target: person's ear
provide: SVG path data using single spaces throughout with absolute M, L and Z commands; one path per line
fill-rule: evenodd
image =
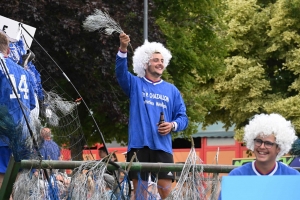
M 276 150 L 277 154 L 281 151 L 281 150 L 279 146 L 277 146 Z
M 5 57 L 6 56 L 7 58 L 10 53 L 10 48 L 7 48 L 6 53 Z

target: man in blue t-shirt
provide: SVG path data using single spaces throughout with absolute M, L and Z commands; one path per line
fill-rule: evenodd
M 52 136 L 51 129 L 46 127 L 43 127 L 40 132 L 40 136 L 42 140 L 39 149 L 39 151 L 41 155 L 43 160 L 62 160 L 60 149 L 59 145 L 55 142 L 52 140 Z M 40 170 L 34 169 L 32 169 L 32 173 L 37 177 Z
M 274 114 L 263 114 L 255 115 L 253 119 L 245 127 L 244 140 L 246 143 L 248 149 L 252 150 L 255 155 L 256 160 L 250 163 L 246 163 L 246 164 L 232 170 L 229 174 L 229 176 L 235 175 L 239 176 L 246 175 L 262 176 L 283 175 L 300 175 L 298 171 L 282 163 L 277 161 L 280 157 L 289 152 L 291 148 L 293 143 L 297 138 L 295 131 L 292 124 L 280 115 L 272 113 Z M 219 196 L 219 200 L 221 200 L 221 193 Z
M 60 160 L 61 153 L 60 152 L 60 147 L 52 140 L 51 135 L 51 130 L 48 128 L 45 127 L 41 129 L 41 136 L 43 140 L 41 144 L 40 151 L 41 155 L 43 158 L 43 160 Z
M 129 127 L 128 133 L 129 133 L 127 161 L 131 160 L 132 156 L 136 153 L 138 162 L 173 163 L 172 140 L 171 132 L 183 131 L 188 126 L 188 118 L 186 114 L 186 107 L 179 91 L 175 86 L 161 79 L 162 74 L 168 65 L 171 58 L 171 53 L 160 43 L 146 41 L 143 45 L 137 48 L 134 53 L 133 60 L 133 69 L 137 76 L 133 75 L 128 71 L 127 60 L 127 48 L 131 38 L 124 33 L 120 33 L 120 47 L 116 57 L 116 76 L 120 86 L 130 100 Z M 168 196 L 171 190 L 171 186 L 174 176 L 172 172 L 160 172 L 158 175 L 158 189 L 160 196 L 164 199 Z M 141 180 L 144 186 L 138 187 L 138 173 L 130 172 L 129 175 L 133 182 L 135 191 L 135 197 L 139 199 L 138 195 L 147 196 L 146 192 L 141 191 L 141 188 L 147 188 L 149 173 L 144 172 L 140 173 Z M 161 112 L 164 116 L 163 123 L 159 123 Z M 136 194 L 139 190 L 142 194 Z

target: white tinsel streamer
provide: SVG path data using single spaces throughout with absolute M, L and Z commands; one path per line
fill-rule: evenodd
M 45 186 L 45 182 L 39 177 L 32 176 L 32 178 L 30 178 L 30 170 L 26 172 L 20 173 L 15 183 L 14 184 L 13 195 L 14 199 L 19 200 L 28 200 L 45 199 L 45 196 L 47 196 L 47 186 Z
M 57 126 L 59 125 L 59 121 L 65 116 L 70 114 L 76 107 L 76 103 L 75 102 L 71 102 L 66 100 L 59 95 L 53 91 L 48 91 L 50 92 L 44 91 L 45 92 L 44 107 L 46 107 L 45 110 L 45 114 L 47 118 L 47 122 L 52 126 Z
M 88 31 L 92 32 L 98 30 L 98 31 L 107 35 L 110 35 L 115 32 L 117 33 L 121 33 L 124 32 L 119 24 L 106 13 L 100 10 L 96 9 L 94 13 L 91 15 L 89 15 L 83 23 L 83 28 Z M 129 44 L 128 44 L 132 52 L 134 52 L 132 46 L 130 42 Z
M 83 28 L 88 31 L 92 32 L 98 30 L 103 33 L 107 35 L 110 35 L 115 32 L 120 33 L 124 32 L 123 31 L 119 24 L 106 13 L 100 10 L 96 9 L 94 13 L 91 15 L 89 15 L 83 23 Z
M 218 184 L 219 186 L 218 173 L 212 179 L 204 177 L 203 170 L 202 161 L 198 155 L 194 147 L 194 143 L 192 139 L 192 147 L 184 166 L 182 170 L 178 181 L 175 187 L 171 192 L 171 194 L 166 198 L 169 200 L 175 200 L 179 199 L 186 200 L 214 200 L 218 198 L 217 195 L 219 192 Z M 201 166 L 199 169 L 199 164 Z
M 174 200 L 176 199 L 195 200 L 199 200 L 206 199 L 203 171 L 203 167 L 200 168 L 202 169 L 197 169 L 196 165 L 203 164 L 201 159 L 198 156 L 194 148 L 192 148 L 189 154 L 181 173 L 181 175 L 174 189 L 173 189 L 169 198 Z
M 69 188 L 67 179 L 69 179 L 66 174 L 60 173 L 56 169 L 52 175 L 49 170 L 47 170 L 49 177 L 49 179 L 52 185 L 52 190 L 49 190 L 49 183 L 43 175 L 43 173 L 38 173 L 38 176 L 36 176 L 29 171 L 21 172 L 14 184 L 13 195 L 13 200 L 52 200 L 57 199 L 62 200 L 66 200 L 68 196 L 68 192 Z M 56 179 L 57 176 L 61 176 L 60 180 L 64 179 L 64 181 L 62 182 Z
M 39 118 L 39 114 L 40 110 L 38 98 L 36 94 L 34 95 L 36 103 L 36 107 L 32 110 L 30 112 L 30 126 L 34 135 L 35 140 L 38 140 L 39 136 L 39 134 L 41 127 L 41 123 Z
M 105 181 L 103 177 L 104 174 L 106 170 L 106 163 L 99 161 L 88 161 L 80 166 L 76 171 L 77 171 L 72 178 L 72 180 L 70 186 L 70 192 L 72 192 L 68 195 L 70 196 L 72 200 L 78 200 L 87 199 L 92 200 L 101 199 L 105 199 Z

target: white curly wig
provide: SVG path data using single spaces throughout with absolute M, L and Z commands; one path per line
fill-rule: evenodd
M 145 43 L 141 46 L 137 48 L 134 52 L 133 59 L 133 70 L 137 75 L 139 77 L 144 77 L 145 75 L 145 70 L 148 65 L 149 60 L 150 60 L 153 53 L 158 52 L 161 54 L 164 60 L 163 65 L 164 63 L 164 69 L 167 67 L 172 56 L 169 50 L 164 47 L 161 43 L 153 42 L 149 42 L 146 40 L 145 39 Z
M 254 140 L 257 136 L 261 135 L 262 136 L 266 136 L 274 134 L 275 138 L 280 150 L 276 158 L 277 160 L 286 153 L 288 153 L 293 143 L 297 138 L 294 128 L 290 121 L 288 121 L 280 115 L 272 113 L 274 114 L 263 114 L 255 115 L 253 119 L 245 127 L 244 141 L 245 141 L 247 146 L 250 150 L 254 151 Z

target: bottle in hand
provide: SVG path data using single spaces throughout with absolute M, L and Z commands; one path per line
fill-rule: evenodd
M 160 112 L 160 119 L 158 125 L 159 125 L 165 122 L 164 117 L 164 113 L 162 112 Z

